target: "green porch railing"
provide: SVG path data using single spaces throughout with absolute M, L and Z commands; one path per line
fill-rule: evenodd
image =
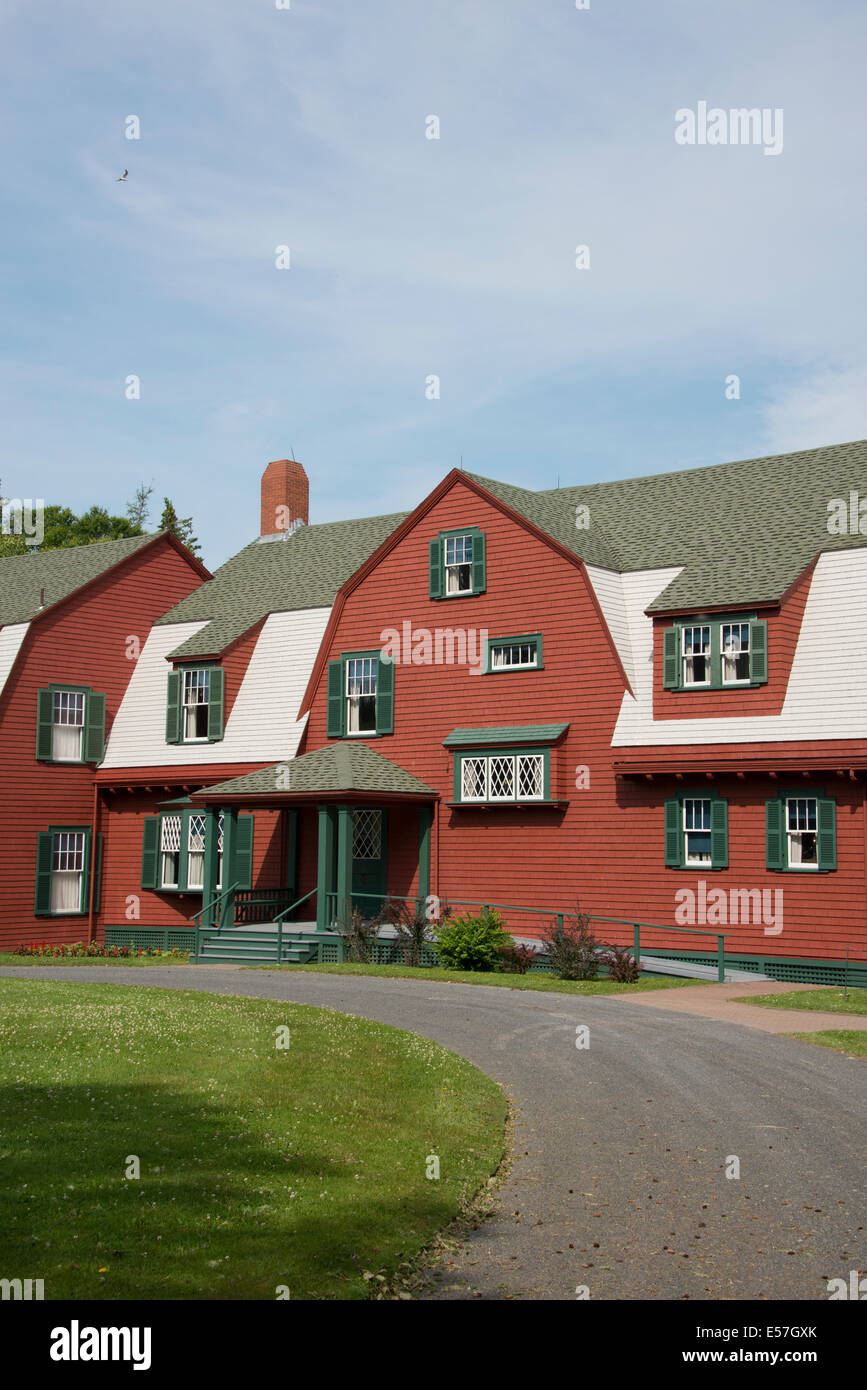
M 225 924 L 221 905 L 226 898 L 228 904 L 229 912 L 232 912 L 232 896 L 240 885 L 234 883 L 213 899 L 198 912 L 191 917 L 190 921 L 194 924 L 195 939 L 193 959 L 196 964 L 199 958 L 200 935 L 203 929 L 204 920 L 207 913 L 209 919 L 209 930 L 221 931 Z M 232 924 L 235 920 L 232 914 Z
M 586 914 L 591 921 L 633 926 L 633 951 L 636 963 L 640 962 L 640 931 L 677 932 L 692 935 L 702 935 L 717 939 L 717 973 L 719 982 L 723 983 L 725 979 L 725 939 L 728 933 L 713 932 L 690 927 L 677 927 L 636 921 L 632 918 L 622 919 L 599 916 L 595 914 Z M 574 910 L 533 908 L 514 904 L 503 904 L 473 900 L 459 900 L 445 898 L 449 905 L 481 908 L 484 913 L 489 910 L 512 911 L 555 918 L 561 931 L 566 917 L 574 914 Z M 419 902 L 418 897 L 388 893 L 387 897 L 407 902 Z M 367 898 L 382 899 L 381 894 L 352 893 L 353 898 Z
M 293 903 L 272 919 L 277 927 L 277 962 L 282 964 L 282 946 L 283 926 L 284 918 L 291 912 L 316 894 L 319 889 L 315 888 Z

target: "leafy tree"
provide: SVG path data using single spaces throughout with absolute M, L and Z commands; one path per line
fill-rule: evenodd
M 194 554 L 200 550 L 198 538 L 193 535 L 193 527 L 192 518 L 179 519 L 173 504 L 168 497 L 164 497 L 164 507 L 159 526 L 160 531 L 171 531 Z

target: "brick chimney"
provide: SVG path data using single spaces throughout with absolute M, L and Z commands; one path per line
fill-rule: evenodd
M 260 535 L 272 535 L 289 531 L 295 523 L 300 522 L 306 525 L 309 520 L 309 481 L 303 466 L 294 460 L 282 459 L 268 463 L 261 480 L 261 514 Z

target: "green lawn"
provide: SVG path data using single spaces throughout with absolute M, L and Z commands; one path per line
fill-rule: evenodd
M 0 952 L 0 966 L 27 966 L 31 967 L 54 966 L 122 966 L 141 967 L 148 966 L 189 965 L 189 954 L 173 956 L 169 954 L 159 957 L 155 956 L 107 957 L 59 957 L 23 956 Z
M 416 1035 L 328 1010 L 277 1002 L 108 984 L 0 978 L 0 1068 L 3 1078 L 0 1160 L 0 1267 L 5 1277 L 44 1278 L 46 1299 L 275 1299 L 278 1286 L 287 1286 L 292 1299 L 355 1299 L 369 1296 L 377 1272 L 390 1277 L 452 1219 L 498 1166 L 503 1154 L 507 1103 L 500 1087 L 465 1060 Z M 427 1155 L 439 1157 L 440 1180 L 426 1178 Z M 125 1175 L 132 1154 L 140 1158 L 140 1180 Z M 289 1028 L 289 1048 L 277 1049 L 277 1029 Z
M 846 999 L 841 988 L 824 988 L 784 993 L 741 997 L 734 1001 L 775 1008 L 812 1010 L 859 1015 L 867 1015 L 867 989 L 850 988 Z
M 318 973 L 381 976 L 439 982 L 494 986 L 504 988 L 587 995 L 621 993 L 632 993 L 685 986 L 695 984 L 696 980 L 644 975 L 635 984 L 627 985 L 604 979 L 589 981 L 565 981 L 538 972 L 524 975 L 493 972 L 456 971 L 440 967 L 426 967 L 418 968 L 396 965 L 369 965 L 353 963 L 301 965 L 250 965 L 242 968 L 260 970 L 305 971 Z
M 867 1057 L 867 1032 L 855 1030 L 830 1030 L 813 1033 L 795 1033 L 786 1035 L 846 1053 L 854 1057 Z

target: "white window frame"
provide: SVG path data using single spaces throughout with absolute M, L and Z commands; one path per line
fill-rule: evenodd
M 180 813 L 160 816 L 160 889 L 180 891 L 181 836 L 183 827 L 183 816 Z M 166 881 L 166 872 L 167 860 L 176 859 L 174 881 Z M 176 831 L 172 829 L 176 822 Z M 176 848 L 174 842 L 176 838 L 177 842 Z
M 363 657 L 347 657 L 345 661 L 345 686 L 346 713 L 345 726 L 347 736 L 369 736 L 376 733 L 376 701 L 378 681 L 378 656 L 365 656 Z M 361 703 L 362 699 L 372 699 L 372 728 L 359 728 L 361 719 Z M 352 672 L 359 665 L 362 669 L 361 675 Z M 352 689 L 353 685 L 361 686 L 354 694 Z
M 210 667 L 182 668 L 182 699 L 183 743 L 208 742 L 208 733 L 210 682 Z M 194 718 L 203 708 L 205 713 L 205 734 L 190 733 L 190 728 L 194 726 Z
M 86 694 L 82 691 L 70 689 L 54 689 L 52 693 L 52 762 L 83 762 L 86 707 Z M 71 755 L 60 751 L 60 732 L 67 734 L 72 729 L 77 730 L 78 737 L 74 744 L 78 751 Z M 68 742 L 71 747 L 74 740 L 69 739 Z
M 533 669 L 538 667 L 538 642 L 534 640 L 516 642 L 506 641 L 501 643 L 491 642 L 490 647 L 490 671 L 500 671 L 526 669 Z M 507 660 L 497 660 L 498 655 L 503 657 L 516 651 L 520 654 L 517 661 Z M 527 660 L 522 660 L 522 654 L 525 649 L 530 653 Z
M 444 591 L 446 598 L 462 594 L 473 594 L 473 553 L 474 534 L 467 532 L 443 537 Z M 467 571 L 467 583 L 463 586 L 460 581 L 462 568 Z M 449 559 L 450 549 L 453 557 L 458 553 L 457 548 L 460 544 L 460 559 Z M 452 587 L 453 578 L 455 582 Z
M 206 820 L 204 812 L 193 812 L 187 818 L 187 862 L 186 885 L 187 890 L 193 892 L 202 892 L 204 885 L 204 867 L 206 832 Z M 195 867 L 199 881 L 194 883 L 191 871 L 191 866 Z M 201 829 L 193 829 L 199 825 Z
M 787 845 L 786 856 L 787 868 L 813 872 L 817 872 L 819 868 L 818 827 L 818 798 L 788 796 L 785 802 L 785 829 Z M 805 835 L 813 835 L 815 862 L 804 861 L 802 857 L 803 853 L 803 839 Z M 795 816 L 796 822 L 801 820 L 800 803 L 804 803 L 804 818 L 808 823 L 791 828 L 790 806 L 796 806 Z M 813 828 L 809 827 L 810 811 L 812 805 Z
M 684 854 L 684 867 L 710 868 L 712 864 L 712 846 L 711 835 L 712 819 L 711 798 L 685 797 L 682 804 L 682 831 L 684 839 L 683 856 Z M 688 828 L 687 823 L 689 815 L 688 809 L 697 805 L 706 808 L 707 825 L 698 827 L 694 824 Z M 690 839 L 692 835 L 706 835 L 708 839 L 708 849 L 693 855 L 690 850 Z M 705 810 L 701 814 L 704 821 Z M 693 820 L 696 814 L 692 811 Z
M 490 753 L 461 754 L 460 804 L 518 804 L 529 801 L 545 801 L 545 756 L 543 751 L 535 752 L 510 753 L 500 750 L 495 750 Z M 492 764 L 494 760 L 511 761 L 511 795 L 495 794 L 492 790 Z M 540 788 L 538 795 L 521 794 L 521 764 L 531 761 L 538 763 L 539 776 L 533 775 Z M 467 795 L 467 770 L 469 765 L 473 765 L 469 775 L 476 781 L 479 765 L 483 768 L 483 794 Z
M 747 685 L 751 684 L 750 665 L 750 622 L 736 621 L 728 623 L 720 624 L 719 636 L 721 657 L 722 681 L 723 685 Z M 726 651 L 725 636 L 727 628 L 730 632 L 734 629 L 740 629 L 737 639 L 737 646 L 729 656 Z M 726 673 L 729 666 L 736 670 L 738 659 L 746 656 L 747 671 L 745 676 L 736 676 L 728 677 Z M 746 644 L 743 644 L 743 632 L 746 632 Z
M 697 623 L 685 625 L 681 630 L 681 646 L 682 680 L 684 688 L 704 688 L 711 685 L 711 654 L 712 648 L 710 624 Z M 702 652 L 687 651 L 687 634 L 691 635 L 697 632 L 707 635 L 702 637 Z M 703 657 L 705 661 L 705 680 L 697 681 L 692 678 L 693 670 L 693 663 L 696 656 Z

